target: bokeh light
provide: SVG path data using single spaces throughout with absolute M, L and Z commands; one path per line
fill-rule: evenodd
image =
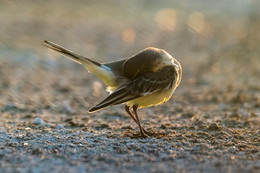
M 190 14 L 187 21 L 188 26 L 195 31 L 199 33 L 202 33 L 205 27 L 205 21 L 203 13 L 199 12 L 195 12 L 191 14 Z
M 177 15 L 175 10 L 173 9 L 163 9 L 161 10 L 156 14 L 156 18 L 155 19 L 158 25 L 158 28 L 164 31 L 174 31 L 176 27 L 177 19 Z

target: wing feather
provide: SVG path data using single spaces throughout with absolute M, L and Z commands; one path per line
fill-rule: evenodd
M 91 109 L 90 108 L 89 112 L 93 112 L 104 108 L 108 106 L 110 106 L 123 103 L 137 98 L 143 96 L 151 94 L 157 92 L 161 90 L 168 89 L 172 86 L 173 82 L 176 80 L 177 74 L 175 68 L 172 66 L 166 66 L 161 70 L 157 72 L 150 72 L 143 75 L 131 81 L 120 87 L 115 91 L 108 96 L 107 98 Z

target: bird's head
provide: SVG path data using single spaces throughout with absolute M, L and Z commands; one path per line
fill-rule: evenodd
M 172 57 L 169 53 L 162 49 L 152 47 L 148 47 L 135 55 L 127 59 L 124 64 L 123 67 L 125 75 L 130 79 L 132 79 L 136 77 L 144 74 L 148 72 L 157 72 L 163 69 L 164 67 L 169 66 L 174 66 L 177 72 L 179 72 L 179 76 L 178 83 L 180 82 L 182 71 L 180 64 L 177 60 Z

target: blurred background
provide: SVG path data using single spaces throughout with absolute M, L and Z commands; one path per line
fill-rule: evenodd
M 65 172 L 125 172 L 129 169 L 138 172 L 192 172 L 254 172 L 259 171 L 260 112 L 260 0 L 254 0 L 97 0 L 0 0 L 0 7 L 0 172 Z M 77 53 L 97 61 L 106 62 L 129 57 L 149 46 L 165 49 L 182 64 L 183 76 L 181 83 L 170 100 L 162 105 L 138 111 L 143 127 L 149 131 L 165 132 L 169 134 L 161 139 L 152 138 L 136 140 L 123 137 L 124 132 L 138 130 L 133 120 L 125 113 L 124 106 L 115 106 L 90 114 L 87 111 L 101 101 L 108 95 L 103 84 L 82 66 L 40 45 L 43 40 L 50 40 Z
M 210 92 L 219 91 L 234 91 L 238 93 L 252 93 L 254 101 L 259 101 L 260 81 L 260 50 L 259 46 L 260 40 L 260 9 L 258 0 L 207 0 L 184 0 L 180 1 L 174 0 L 134 0 L 130 1 L 124 0 L 96 1 L 92 0 L 86 1 L 75 0 L 39 1 L 32 0 L 22 1 L 0 1 L 0 93 L 2 97 L 0 101 L 1 106 L 11 103 L 19 104 L 27 108 L 32 104 L 35 109 L 40 107 L 44 108 L 44 103 L 49 107 L 58 100 L 70 100 L 73 95 L 76 99 L 75 104 L 81 101 L 83 106 L 88 108 L 95 103 L 100 100 L 100 95 L 107 95 L 102 84 L 81 66 L 41 46 L 41 41 L 45 39 L 52 41 L 89 58 L 102 62 L 111 61 L 129 57 L 147 47 L 152 46 L 164 49 L 180 61 L 183 67 L 183 80 L 176 94 L 183 97 L 182 93 L 193 92 L 198 94 L 205 89 Z M 55 98 L 48 98 L 53 94 L 57 91 Z

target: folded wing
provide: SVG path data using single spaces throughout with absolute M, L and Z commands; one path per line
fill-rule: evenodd
M 139 97 L 155 93 L 162 90 L 169 89 L 173 84 L 176 79 L 177 74 L 175 68 L 172 66 L 167 66 L 157 72 L 150 72 L 138 77 L 135 79 L 131 81 L 120 87 L 112 93 L 104 100 L 100 103 L 88 111 L 92 112 L 105 108 L 105 107 L 119 104 L 135 99 Z

